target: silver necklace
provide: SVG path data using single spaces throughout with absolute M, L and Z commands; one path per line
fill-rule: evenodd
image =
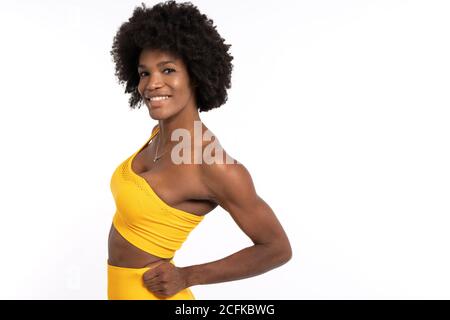
M 158 143 L 156 147 L 156 150 L 155 155 L 153 161 L 154 162 L 158 161 L 167 151 L 163 152 L 162 154 L 158 156 L 157 153 L 158 155 L 159 140 Z

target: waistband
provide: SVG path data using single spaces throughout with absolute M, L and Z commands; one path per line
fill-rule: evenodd
M 125 267 L 116 266 L 112 265 L 107 262 L 108 269 L 109 268 L 117 270 L 129 271 L 138 270 L 145 270 L 153 268 L 165 262 L 167 262 L 166 260 L 162 261 L 157 261 L 152 264 L 151 265 L 139 268 L 135 268 Z M 173 259 L 168 262 L 170 263 L 174 265 L 176 264 L 174 263 Z

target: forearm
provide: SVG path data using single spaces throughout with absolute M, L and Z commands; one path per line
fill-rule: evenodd
M 280 266 L 288 261 L 291 258 L 286 256 L 283 251 L 272 249 L 265 245 L 253 245 L 253 246 L 245 248 L 231 255 L 219 260 L 203 264 L 189 266 L 182 269 L 186 277 L 187 287 L 203 284 L 209 284 L 237 280 L 258 275 Z

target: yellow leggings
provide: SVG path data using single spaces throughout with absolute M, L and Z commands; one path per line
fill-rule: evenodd
M 153 267 L 135 268 L 127 268 L 115 266 L 107 264 L 108 282 L 108 300 L 196 300 L 189 287 L 184 289 L 172 296 L 165 298 L 158 297 L 145 287 L 143 280 L 143 274 Z

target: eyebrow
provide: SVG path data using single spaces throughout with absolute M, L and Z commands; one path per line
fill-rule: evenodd
M 168 61 L 162 61 L 157 64 L 158 67 L 165 64 L 171 63 L 175 64 L 175 61 L 171 60 L 166 60 Z M 140 68 L 146 68 L 146 66 L 141 64 L 139 64 L 138 66 L 138 70 Z

